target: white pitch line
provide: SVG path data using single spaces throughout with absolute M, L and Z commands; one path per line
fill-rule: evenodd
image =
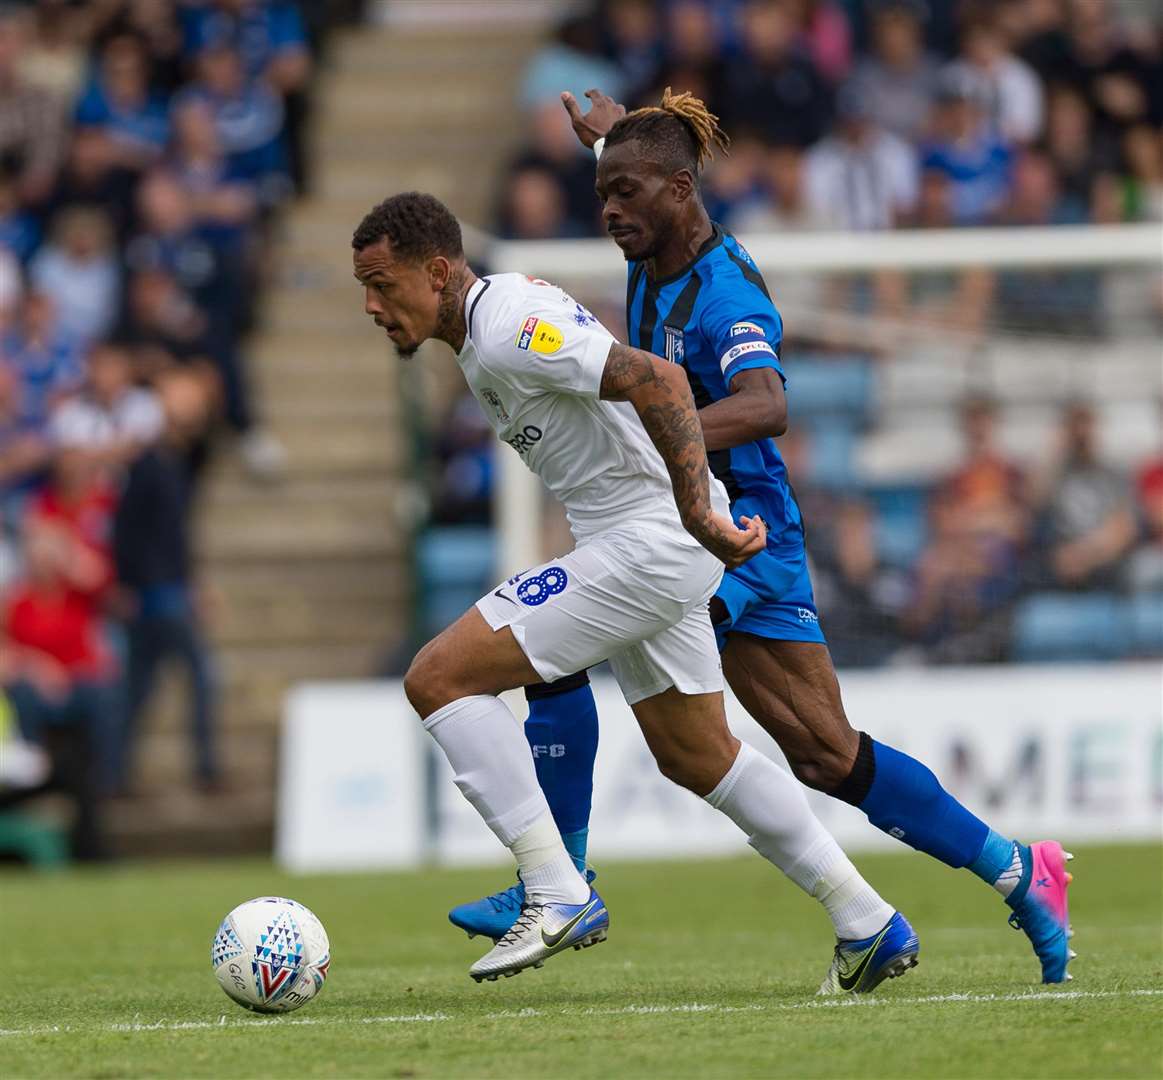
M 680 1014 L 727 1014 L 835 1009 L 943 1004 L 1016 1003 L 1088 1000 L 1163 996 L 1163 987 L 1108 991 L 1052 990 L 1005 994 L 960 993 L 911 997 L 851 997 L 788 1003 L 757 1003 L 737 1006 L 706 1003 L 641 1004 L 613 1007 L 592 1007 L 574 1010 L 525 1008 L 468 1016 L 459 1016 L 442 1012 L 362 1017 L 302 1017 L 280 1016 L 227 1018 L 224 1014 L 216 1021 L 134 1021 L 92 1026 L 52 1025 L 0 1030 L 0 1038 L 69 1034 L 175 1032 L 285 1026 L 332 1026 L 436 1023 L 449 1021 L 514 1020 L 545 1017 L 596 1016 L 646 1016 Z

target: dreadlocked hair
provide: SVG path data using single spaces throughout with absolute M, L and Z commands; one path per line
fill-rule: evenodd
M 727 152 L 730 140 L 718 126 L 718 117 L 710 112 L 704 102 L 688 91 L 674 94 L 669 86 L 665 89 L 660 105 L 643 107 L 630 112 L 616 122 L 605 137 L 606 147 L 619 143 L 637 141 L 643 145 L 649 156 L 671 171 L 686 167 L 697 174 L 713 156 L 714 148 Z

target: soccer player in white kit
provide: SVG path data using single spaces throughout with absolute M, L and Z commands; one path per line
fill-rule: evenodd
M 731 522 L 726 492 L 710 474 L 695 405 L 683 369 L 648 353 L 618 344 L 587 310 L 555 286 L 511 273 L 478 279 L 465 264 L 458 223 L 437 199 L 417 192 L 388 198 L 368 214 L 353 235 L 355 276 L 365 290 L 365 308 L 406 358 L 428 337 L 448 342 L 492 425 L 564 504 L 577 547 L 567 555 L 505 581 L 421 650 L 405 676 L 405 692 L 451 764 L 458 787 L 515 858 L 527 900 L 511 930 L 469 970 L 476 981 L 514 974 L 562 950 L 604 941 L 609 914 L 566 851 L 537 781 L 528 745 L 513 715 L 495 695 L 512 688 L 556 679 L 607 660 L 646 737 L 665 726 L 670 736 L 697 745 L 706 773 L 686 783 L 734 820 L 768 859 L 802 823 L 788 819 L 776 794 L 796 782 L 770 760 L 743 775 L 736 766 L 747 750 L 726 728 L 718 654 L 707 608 L 726 565 L 737 566 L 765 547 L 766 530 L 759 518 Z M 884 904 L 844 858 L 848 870 L 824 883 L 847 903 Z

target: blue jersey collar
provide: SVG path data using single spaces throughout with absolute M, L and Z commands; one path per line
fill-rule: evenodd
M 724 231 L 718 223 L 712 222 L 712 234 L 704 243 L 693 258 L 677 271 L 663 278 L 653 279 L 647 271 L 646 277 L 649 284 L 654 287 L 663 286 L 686 276 L 699 261 L 712 250 L 722 244 L 724 239 Z

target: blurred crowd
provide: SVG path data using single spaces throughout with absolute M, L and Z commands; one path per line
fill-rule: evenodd
M 278 0 L 40 0 L 0 6 L 0 586 L 0 675 L 5 695 L 0 712 L 0 808 L 48 789 L 65 790 L 79 805 L 73 840 L 75 854 L 98 858 L 103 852 L 98 808 L 105 795 L 134 790 L 134 738 L 162 661 L 177 660 L 187 669 L 195 783 L 213 792 L 222 780 L 214 745 L 215 688 L 190 527 L 200 475 L 224 432 L 253 479 L 277 480 L 283 465 L 283 448 L 261 424 L 245 371 L 244 342 L 253 321 L 279 210 L 308 183 L 304 127 L 317 48 L 329 11 Z
M 581 154 L 559 104 L 559 93 L 599 87 L 630 107 L 658 102 L 664 87 L 692 91 L 707 101 L 732 139 L 732 149 L 707 172 L 704 194 L 711 216 L 733 231 L 808 229 L 874 230 L 903 226 L 937 227 L 1163 220 L 1163 27 L 1151 4 L 1101 0 L 605 0 L 560 26 L 557 39 L 532 60 L 522 84 L 521 104 L 529 116 L 529 143 L 510 165 L 498 214 L 499 229 L 512 238 L 572 237 L 600 233 L 591 161 Z
M 1107 463 L 1093 405 L 1080 399 L 1063 405 L 1053 441 L 1032 464 L 1018 463 L 1001 448 L 997 430 L 998 404 L 989 398 L 971 397 L 960 406 L 960 422 L 964 446 L 960 466 L 923 490 L 880 489 L 855 493 L 796 483 L 809 526 L 808 544 L 817 599 L 833 654 L 838 664 L 858 666 L 914 661 L 957 664 L 1028 659 L 1109 658 L 1163 655 L 1163 451 L 1129 473 Z M 793 475 L 803 475 L 812 435 L 801 430 L 781 446 Z M 913 543 L 886 543 L 885 525 L 906 523 L 915 515 Z

